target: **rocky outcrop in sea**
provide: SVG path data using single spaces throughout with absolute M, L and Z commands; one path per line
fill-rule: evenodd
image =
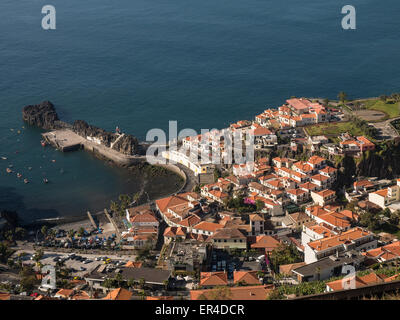
M 39 104 L 35 105 L 29 105 L 24 107 L 22 112 L 23 120 L 31 125 L 33 125 L 48 130 L 57 128 L 56 122 L 60 120 L 59 119 L 57 113 L 53 104 L 49 101 L 44 101 Z

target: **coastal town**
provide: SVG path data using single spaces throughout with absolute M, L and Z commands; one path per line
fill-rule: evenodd
M 116 199 L 98 216 L 88 213 L 88 222 L 67 226 L 40 226 L 34 232 L 13 226 L 13 216 L 5 213 L 1 216 L 0 279 L 0 300 L 259 300 L 319 298 L 324 299 L 348 299 L 395 293 L 400 287 L 400 171 L 393 162 L 397 159 L 400 139 L 397 127 L 400 111 L 393 115 L 387 111 L 399 107 L 399 96 L 395 94 L 374 99 L 348 101 L 342 91 L 337 101 L 291 97 L 281 105 L 268 108 L 249 120 L 239 120 L 222 129 L 178 140 L 178 149 L 167 149 L 159 155 L 170 162 L 184 178 L 184 186 L 176 193 L 153 201 L 140 194 L 125 194 Z M 250 145 L 255 158 L 238 163 L 203 161 L 202 155 L 217 154 L 220 159 L 227 159 L 232 150 L 227 148 L 222 133 L 240 133 L 242 141 L 233 147 L 243 155 Z

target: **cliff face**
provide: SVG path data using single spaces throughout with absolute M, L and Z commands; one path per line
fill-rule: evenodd
M 54 129 L 56 126 L 55 121 L 59 120 L 58 116 L 53 104 L 49 101 L 44 101 L 39 104 L 35 105 L 29 105 L 24 107 L 22 112 L 23 120 L 31 125 L 37 126 L 44 129 Z
M 339 162 L 337 166 L 341 175 L 341 183 L 349 186 L 352 182 L 352 176 L 359 177 L 374 177 L 392 179 L 400 175 L 400 139 L 394 139 L 396 140 L 386 142 L 378 145 L 376 151 L 368 151 L 364 153 L 361 159 L 357 160 L 351 157 L 345 157 Z
M 138 140 L 131 135 L 126 134 L 119 139 L 119 135 L 114 133 L 108 132 L 103 129 L 90 125 L 86 122 L 82 120 L 76 120 L 73 125 L 74 132 L 85 138 L 90 137 L 99 139 L 104 146 L 109 147 L 113 146 L 112 148 L 124 154 L 128 155 L 132 155 L 137 154 L 139 150 L 138 145 Z
M 363 156 L 361 160 L 356 167 L 356 174 L 360 176 L 369 176 L 383 178 L 387 178 L 391 179 L 396 176 L 400 175 L 400 139 L 395 139 L 395 140 L 387 142 L 379 146 L 379 150 L 372 152 L 366 152 Z

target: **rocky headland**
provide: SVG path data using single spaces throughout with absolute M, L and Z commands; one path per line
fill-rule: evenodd
M 29 124 L 47 130 L 53 130 L 67 127 L 80 136 L 84 138 L 99 141 L 104 146 L 117 151 L 125 155 L 138 155 L 143 154 L 143 148 L 139 143 L 137 138 L 129 134 L 122 134 L 110 132 L 100 128 L 93 126 L 82 120 L 77 120 L 71 125 L 60 121 L 54 105 L 49 101 L 44 101 L 39 104 L 25 106 L 22 111 L 23 120 Z

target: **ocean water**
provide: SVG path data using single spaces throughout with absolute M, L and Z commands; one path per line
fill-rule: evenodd
M 141 178 L 109 165 L 84 152 L 65 154 L 40 146 L 40 130 L 25 126 L 21 119 L 21 107 L 48 99 L 54 103 L 61 118 L 67 121 L 82 119 L 111 131 L 117 126 L 143 140 L 150 128 L 168 129 L 168 120 L 177 120 L 179 129 L 221 128 L 236 120 L 252 118 L 266 108 L 280 106 L 289 96 L 303 96 L 335 98 L 342 89 L 351 97 L 375 96 L 400 91 L 400 41 L 399 1 L 387 0 L 381 3 L 371 0 L 353 0 L 351 4 L 357 8 L 357 29 L 345 31 L 341 27 L 341 7 L 349 3 L 343 1 L 297 0 L 200 0 L 67 0 L 1 0 L 0 5 L 0 155 L 9 159 L 0 161 L 0 204 L 2 208 L 17 209 L 25 219 L 85 214 L 86 210 L 101 209 L 120 193 L 135 193 L 141 184 Z M 53 4 L 57 11 L 57 30 L 45 31 L 41 28 L 42 6 Z M 14 175 L 6 174 L 5 169 L 10 163 L 32 182 L 26 185 Z M 52 182 L 46 185 L 41 182 L 45 176 Z

